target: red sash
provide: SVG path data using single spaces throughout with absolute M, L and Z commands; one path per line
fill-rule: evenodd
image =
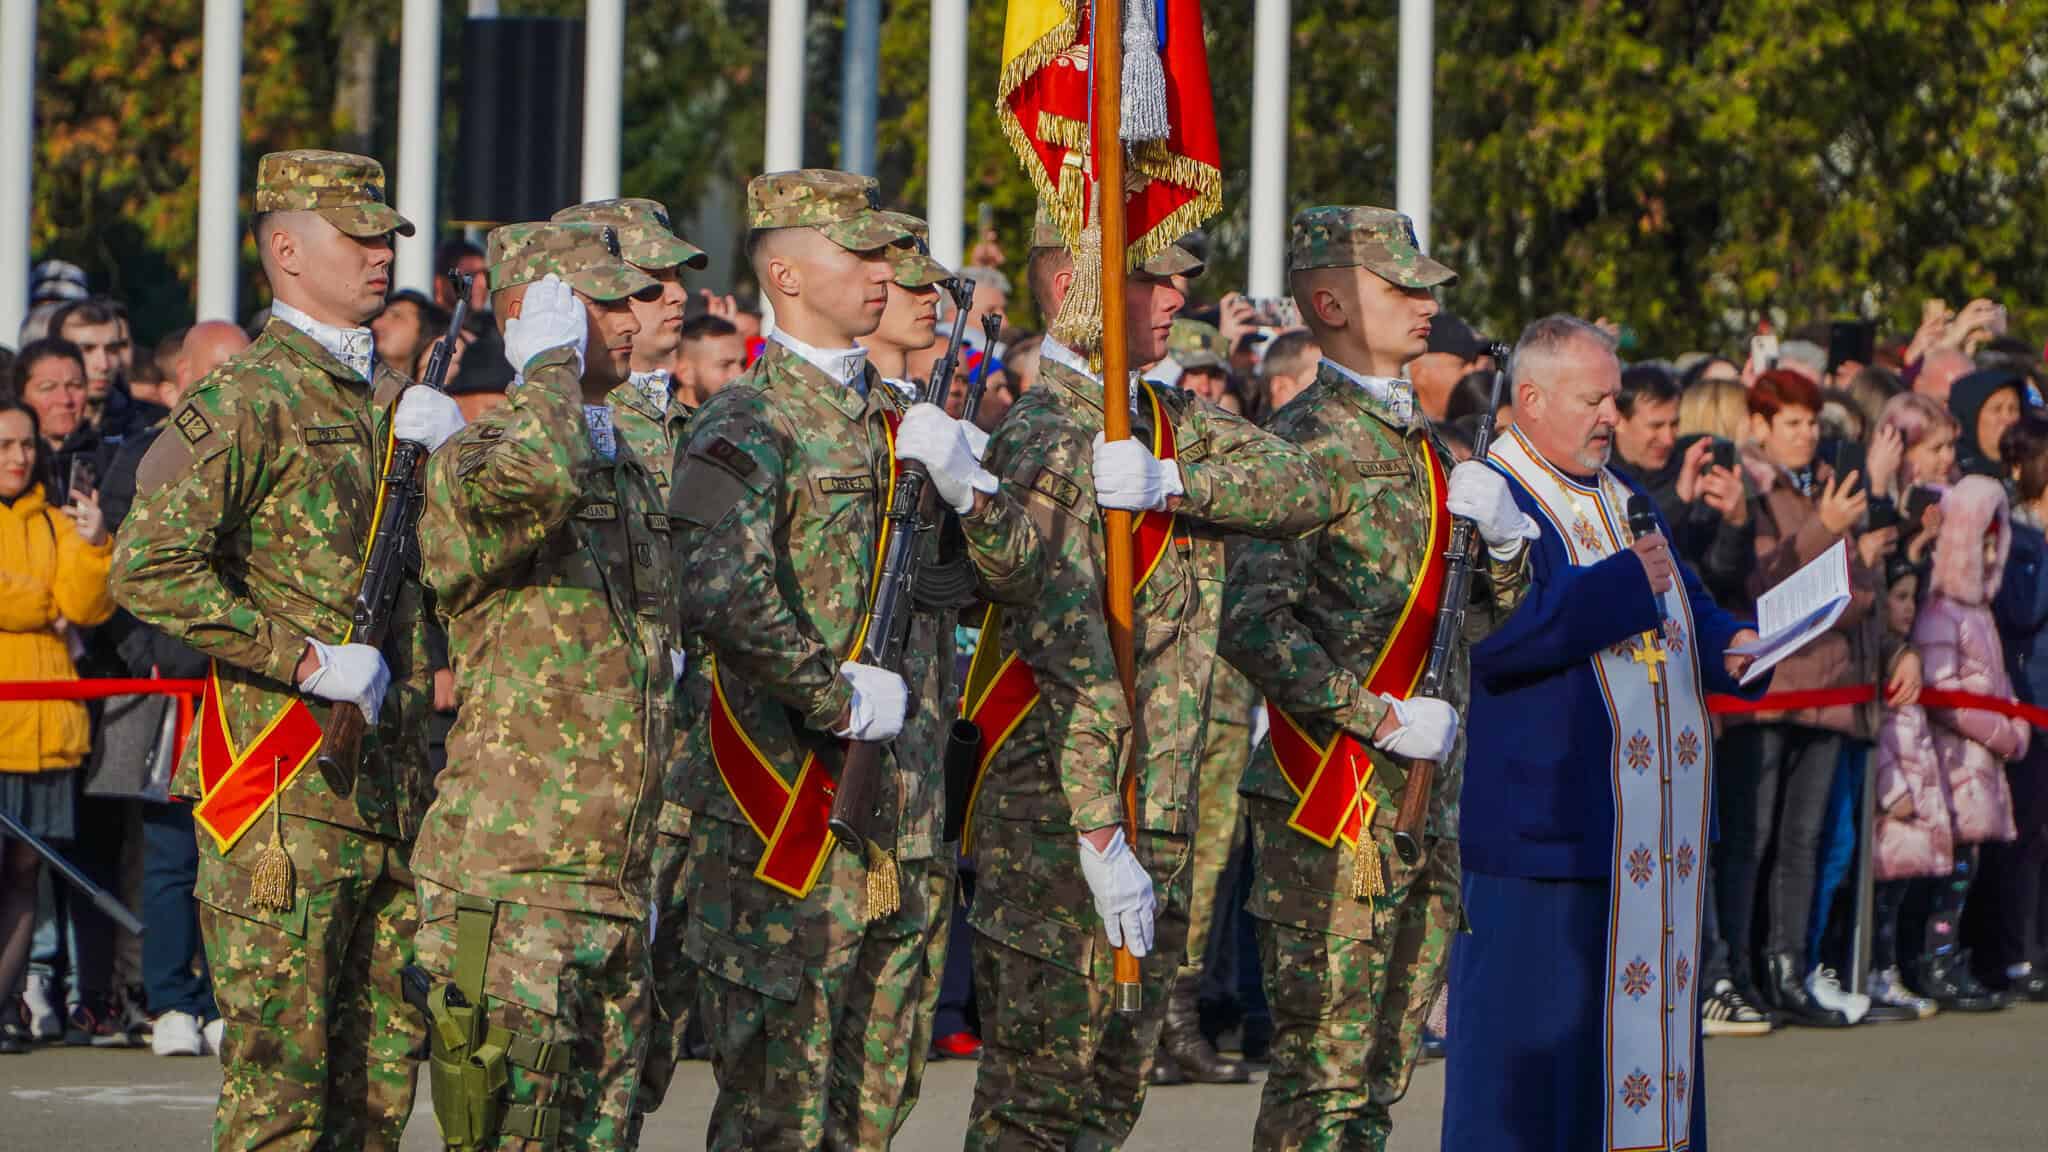
M 1277 764 L 1299 798 L 1289 826 L 1327 847 L 1340 840 L 1355 846 L 1361 829 L 1368 825 L 1378 805 L 1366 787 L 1375 769 L 1362 742 L 1341 729 L 1327 744 L 1318 745 L 1292 717 L 1268 700 L 1269 734 Z M 1423 565 L 1391 634 L 1365 678 L 1364 691 L 1407 699 L 1425 671 L 1448 566 L 1446 551 L 1451 519 L 1446 506 L 1447 484 L 1442 462 L 1426 437 L 1421 446 L 1430 486 L 1431 518 Z
M 973 810 L 987 771 L 1005 740 L 1013 733 L 1040 699 L 1033 672 L 1018 653 L 1002 651 L 1002 611 L 991 603 L 984 615 L 978 645 L 970 666 L 961 701 L 961 715 L 977 726 L 981 734 L 980 754 L 968 801 L 962 851 L 972 851 Z M 1134 516 L 1134 595 L 1144 587 L 1174 542 L 1176 519 L 1170 511 L 1154 510 Z M 1141 384 L 1153 418 L 1152 452 L 1157 460 L 1177 459 L 1175 431 L 1153 384 Z
M 202 798 L 193 807 L 193 819 L 212 836 L 220 852 L 226 855 L 314 756 L 324 736 L 319 724 L 303 700 L 295 697 L 276 712 L 246 748 L 237 748 L 223 714 L 217 664 L 210 664 L 199 717 L 199 761 Z
M 809 896 L 834 844 L 828 825 L 835 784 L 815 753 L 807 753 L 791 781 L 771 763 L 731 710 L 714 656 L 709 666 L 714 698 L 708 719 L 711 756 L 727 791 L 765 846 L 755 877 L 768 885 L 800 899 Z M 900 467 L 893 449 L 899 414 L 884 412 L 890 473 L 870 584 L 870 604 L 879 581 L 891 531 L 886 511 L 893 506 Z M 857 659 L 865 643 L 867 620 L 865 612 L 847 651 Z

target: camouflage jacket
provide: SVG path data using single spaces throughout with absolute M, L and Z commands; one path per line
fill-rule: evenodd
M 837 743 L 829 734 L 849 704 L 850 690 L 839 675 L 869 610 L 888 484 L 886 413 L 900 410 L 901 398 L 868 366 L 866 394 L 841 384 L 779 344 L 772 343 L 747 376 L 722 390 L 696 412 L 671 499 L 683 626 L 705 658 L 692 661 L 691 681 L 706 679 L 714 666 L 733 716 L 777 772 L 792 781 L 807 752 L 836 759 Z M 937 636 L 950 640 L 952 614 L 928 621 L 913 618 L 902 676 L 918 695 L 915 716 L 889 750 L 893 766 L 880 803 L 896 813 L 896 851 L 900 859 L 929 858 L 939 850 L 942 799 L 938 743 L 945 730 L 944 704 L 919 686 L 951 681 Z M 1042 571 L 1038 537 L 1014 501 L 999 494 L 980 511 L 960 519 L 983 595 L 1023 603 L 1036 594 Z M 707 724 L 697 724 L 683 744 L 687 776 L 676 798 L 694 812 L 737 823 L 745 819 L 713 765 Z M 689 696 L 709 699 L 709 690 L 692 683 Z
M 1102 428 L 1102 386 L 1077 371 L 1047 358 L 1036 383 L 1007 415 L 989 447 L 987 465 L 1029 511 L 1047 550 L 1045 590 L 1030 607 L 1004 613 L 1003 650 L 1019 652 L 1035 674 L 1041 699 L 999 748 L 974 803 L 979 816 L 1072 824 L 1078 831 L 1103 827 L 1121 820 L 1120 768 L 1133 725 L 1116 670 L 1103 609 L 1103 518 L 1093 500 L 1093 439 Z M 1289 536 L 1325 520 L 1328 500 L 1306 457 L 1295 447 L 1178 389 L 1159 388 L 1159 395 L 1174 429 L 1185 495 L 1176 515 L 1173 542 L 1136 597 L 1134 619 L 1137 673 L 1140 829 L 1191 834 L 1194 787 L 1207 719 L 1225 565 L 1223 535 Z M 1132 425 L 1135 438 L 1152 436 L 1150 405 L 1140 404 Z
M 296 695 L 294 673 L 310 637 L 332 645 L 344 641 L 370 535 L 390 405 L 406 381 L 380 364 L 370 385 L 297 328 L 274 319 L 255 342 L 188 392 L 138 469 L 137 498 L 119 534 L 114 571 L 116 597 L 129 612 L 215 660 L 230 739 L 245 745 Z M 317 770 L 302 771 L 283 792 L 283 812 L 387 836 L 411 835 L 428 794 L 425 741 L 428 689 L 418 583 L 407 579 L 384 652 L 394 680 L 374 729 L 366 734 L 355 790 L 346 798 L 333 793 Z M 182 797 L 200 795 L 196 725 L 173 787 Z M 306 698 L 324 728 L 330 706 Z
M 666 411 L 656 409 L 644 390 L 629 382 L 616 387 L 606 396 L 614 414 L 614 426 L 620 440 L 627 444 L 652 475 L 664 507 L 669 496 L 671 471 L 676 453 L 687 439 L 689 426 L 695 411 L 671 396 Z
M 1341 726 L 1368 745 L 1389 706 L 1363 685 L 1402 616 L 1430 548 L 1431 482 L 1423 446 L 1430 436 L 1421 418 L 1405 419 L 1325 363 L 1310 388 L 1272 417 L 1269 429 L 1308 451 L 1330 496 L 1330 519 L 1298 539 L 1233 541 L 1225 599 L 1222 653 L 1321 744 Z M 1271 741 L 1264 741 L 1247 767 L 1241 792 L 1293 804 L 1298 797 L 1275 761 Z M 1452 756 L 1434 777 L 1432 822 L 1438 832 L 1454 834 L 1463 750 L 1462 732 Z M 1525 554 L 1473 576 L 1476 587 L 1489 575 L 1498 595 L 1515 596 L 1525 577 Z M 1456 644 L 1443 696 L 1463 713 L 1468 693 L 1468 644 Z M 1371 787 L 1391 817 L 1402 772 L 1374 750 L 1376 770 Z M 1432 628 L 1438 606 L 1417 603 L 1418 627 Z M 1447 473 L 1455 461 L 1439 442 L 1430 442 Z
M 448 741 L 448 759 L 413 855 L 412 868 L 422 878 L 489 899 L 618 916 L 645 915 L 653 838 L 669 744 L 674 609 L 669 580 L 669 530 L 649 470 L 626 445 L 609 461 L 591 451 L 573 358 L 559 350 L 536 359 L 508 402 L 457 433 L 430 458 L 422 529 L 423 571 L 448 625 L 451 661 L 464 697 Z

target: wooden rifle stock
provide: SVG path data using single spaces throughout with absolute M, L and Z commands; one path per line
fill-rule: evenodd
M 418 475 L 429 452 L 419 444 L 401 440 L 394 444 L 380 483 L 383 496 L 355 602 L 347 642 L 383 647 L 402 581 L 405 550 L 414 542 L 422 492 Z M 317 755 L 317 765 L 328 787 L 341 797 L 352 794 L 367 717 L 352 702 L 333 703 Z M 448 330 L 433 350 L 420 380 L 411 386 L 442 390 L 466 320 L 472 277 L 450 269 L 447 274 L 456 295 Z
M 1455 648 L 1461 637 L 1467 604 L 1475 527 L 1471 520 L 1458 518 L 1454 525 L 1447 553 L 1448 567 L 1440 601 L 1428 664 L 1417 695 L 1439 698 Z M 1437 761 L 1408 760 L 1393 832 L 1395 850 L 1402 862 L 1411 866 L 1421 860 Z M 1474 437 L 1472 460 L 1485 460 L 1495 429 L 1496 416 L 1502 404 L 1511 347 L 1496 343 L 1488 347 L 1496 362 L 1489 409 L 1481 415 Z

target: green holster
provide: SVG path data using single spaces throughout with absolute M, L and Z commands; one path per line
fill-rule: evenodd
M 453 1152 L 475 1152 L 494 1147 L 501 1136 L 553 1144 L 559 1132 L 559 1109 L 552 1105 L 507 1104 L 502 1098 L 509 1084 L 509 1065 L 556 1077 L 569 1070 L 568 1047 L 515 1034 L 489 1020 L 483 983 L 496 909 L 492 902 L 458 894 L 454 983 L 436 982 L 425 998 L 431 1039 L 429 1071 L 434 1109 L 446 1148 Z

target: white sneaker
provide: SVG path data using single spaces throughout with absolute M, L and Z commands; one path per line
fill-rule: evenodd
M 1873 1001 L 1910 1009 L 1920 1020 L 1930 1017 L 1938 1013 L 1938 1005 L 1933 1001 L 1914 994 L 1904 983 L 1898 968 L 1894 967 L 1873 972 L 1870 987 Z
M 53 983 L 48 975 L 31 971 L 27 976 L 22 997 L 29 1015 L 27 1023 L 32 1037 L 39 1041 L 54 1041 L 60 1039 L 64 1032 L 63 1016 L 53 996 Z
M 224 1024 L 222 1018 L 216 1017 L 205 1024 L 203 1030 L 205 1046 L 205 1051 L 210 1054 L 216 1054 L 220 1052 L 222 1039 L 224 1031 Z
M 1822 1007 L 1842 1014 L 1850 1025 L 1858 1024 L 1869 1013 L 1870 999 L 1866 994 L 1845 992 L 1842 988 L 1833 969 L 1817 966 L 1808 976 L 1805 985 L 1808 995 Z
M 206 1045 L 199 1019 L 191 1014 L 174 1010 L 163 1013 L 155 1019 L 151 1044 L 153 1052 L 159 1056 L 198 1056 L 206 1054 Z

